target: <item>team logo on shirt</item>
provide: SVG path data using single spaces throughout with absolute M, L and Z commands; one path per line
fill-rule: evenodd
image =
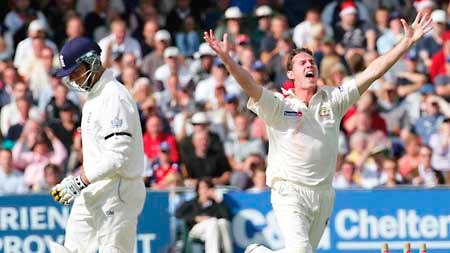
M 302 112 L 300 110 L 299 112 L 295 111 L 284 111 L 283 115 L 289 117 L 300 117 L 302 116 Z
M 112 121 L 111 119 L 111 124 L 112 128 L 118 128 L 122 126 L 123 122 L 123 120 L 118 118 L 119 117 L 115 117 Z
M 321 107 L 320 107 L 319 111 L 319 115 L 321 118 L 325 117 L 329 117 L 331 114 L 331 110 L 329 106 L 325 106 L 325 105 Z

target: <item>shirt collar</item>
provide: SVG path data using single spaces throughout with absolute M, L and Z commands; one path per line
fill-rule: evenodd
M 283 88 L 281 88 L 282 92 L 282 94 L 284 94 L 286 98 L 293 99 L 302 100 L 295 95 L 295 91 L 294 89 L 290 89 L 286 90 Z M 312 98 L 321 94 L 324 94 L 321 96 L 326 96 L 328 95 L 325 89 L 319 86 L 317 86 L 317 89 L 315 93 Z
M 114 79 L 113 72 L 111 71 L 112 70 L 106 69 L 103 73 L 99 80 L 97 81 L 89 93 L 90 95 L 94 95 L 99 93 L 102 90 L 106 83 Z

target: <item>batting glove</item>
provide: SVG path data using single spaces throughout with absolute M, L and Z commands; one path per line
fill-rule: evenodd
M 69 177 L 64 178 L 60 183 L 52 188 L 51 193 L 55 201 L 60 203 L 64 205 L 68 205 L 72 203 L 76 197 L 78 197 L 83 189 L 87 186 L 82 180 L 80 176 L 75 177 L 71 176 L 67 176 Z

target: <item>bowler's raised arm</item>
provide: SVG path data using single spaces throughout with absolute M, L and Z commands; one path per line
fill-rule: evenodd
M 262 87 L 256 83 L 256 82 L 252 77 L 249 72 L 244 69 L 236 62 L 232 58 L 229 54 L 230 43 L 228 40 L 228 35 L 224 34 L 223 40 L 219 41 L 214 35 L 212 30 L 209 30 L 209 32 L 204 32 L 204 38 L 208 43 L 210 47 L 214 50 L 223 62 L 225 66 L 230 73 L 236 80 L 249 97 L 253 98 L 257 102 L 261 96 L 262 92 Z
M 378 79 L 392 67 L 421 37 L 432 29 L 430 15 L 420 11 L 413 22 L 410 27 L 405 20 L 401 19 L 404 31 L 404 36 L 402 40 L 389 51 L 386 54 L 382 55 L 376 59 L 360 74 L 355 77 L 356 82 L 360 94 L 364 93 L 374 81 Z

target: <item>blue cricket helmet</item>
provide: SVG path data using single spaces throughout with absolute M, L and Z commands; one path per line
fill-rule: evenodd
M 97 43 L 91 39 L 86 37 L 77 37 L 65 43 L 60 52 L 59 60 L 62 68 L 57 70 L 56 77 L 64 77 L 69 75 L 83 63 L 83 57 L 90 53 L 93 53 L 100 56 L 101 49 Z

